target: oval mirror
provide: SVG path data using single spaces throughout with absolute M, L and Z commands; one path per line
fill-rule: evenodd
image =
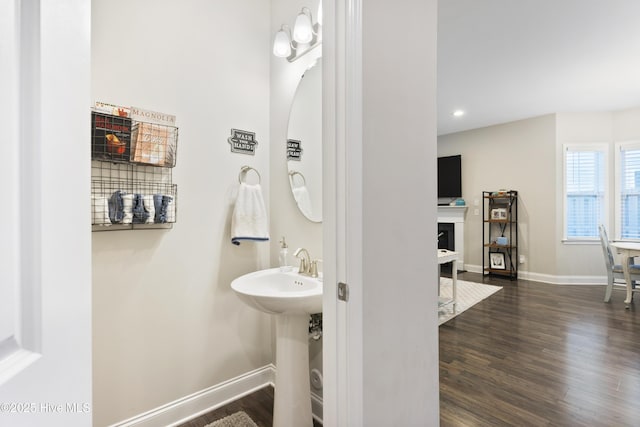
M 322 222 L 322 83 L 321 58 L 304 73 L 296 91 L 290 112 L 287 139 L 287 161 L 290 187 L 295 201 L 300 211 L 305 217 L 314 222 Z

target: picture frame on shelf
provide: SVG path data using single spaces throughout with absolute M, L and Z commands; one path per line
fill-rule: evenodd
M 506 270 L 505 255 L 504 253 L 500 252 L 493 252 L 489 254 L 490 262 L 490 267 L 491 269 L 502 270 Z
M 493 220 L 506 220 L 507 218 L 507 209 L 505 208 L 492 208 L 490 212 L 490 219 Z

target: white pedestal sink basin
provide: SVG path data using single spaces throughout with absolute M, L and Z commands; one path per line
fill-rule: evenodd
M 316 278 L 300 275 L 296 271 L 282 272 L 277 268 L 253 272 L 239 277 L 232 281 L 231 287 L 245 303 L 260 311 L 272 314 L 313 314 L 322 312 L 322 282 Z
M 276 315 L 276 374 L 273 427 L 312 427 L 313 423 L 312 419 L 308 360 L 309 356 L 308 334 L 309 314 L 322 312 L 322 282 L 317 279 L 301 275 L 296 272 L 282 272 L 277 268 L 248 273 L 232 281 L 231 287 L 242 300 L 250 306 L 263 312 Z

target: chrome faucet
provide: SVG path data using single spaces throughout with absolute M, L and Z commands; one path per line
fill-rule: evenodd
M 317 260 L 312 261 L 310 257 L 309 252 L 304 248 L 299 248 L 294 252 L 294 256 L 300 260 L 299 268 L 298 273 L 304 275 L 310 276 L 317 279 L 318 275 Z

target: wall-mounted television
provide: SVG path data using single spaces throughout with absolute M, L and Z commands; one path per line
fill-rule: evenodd
M 462 197 L 461 174 L 461 155 L 454 155 L 456 156 L 438 157 L 438 198 L 443 199 L 447 198 L 452 199 Z

